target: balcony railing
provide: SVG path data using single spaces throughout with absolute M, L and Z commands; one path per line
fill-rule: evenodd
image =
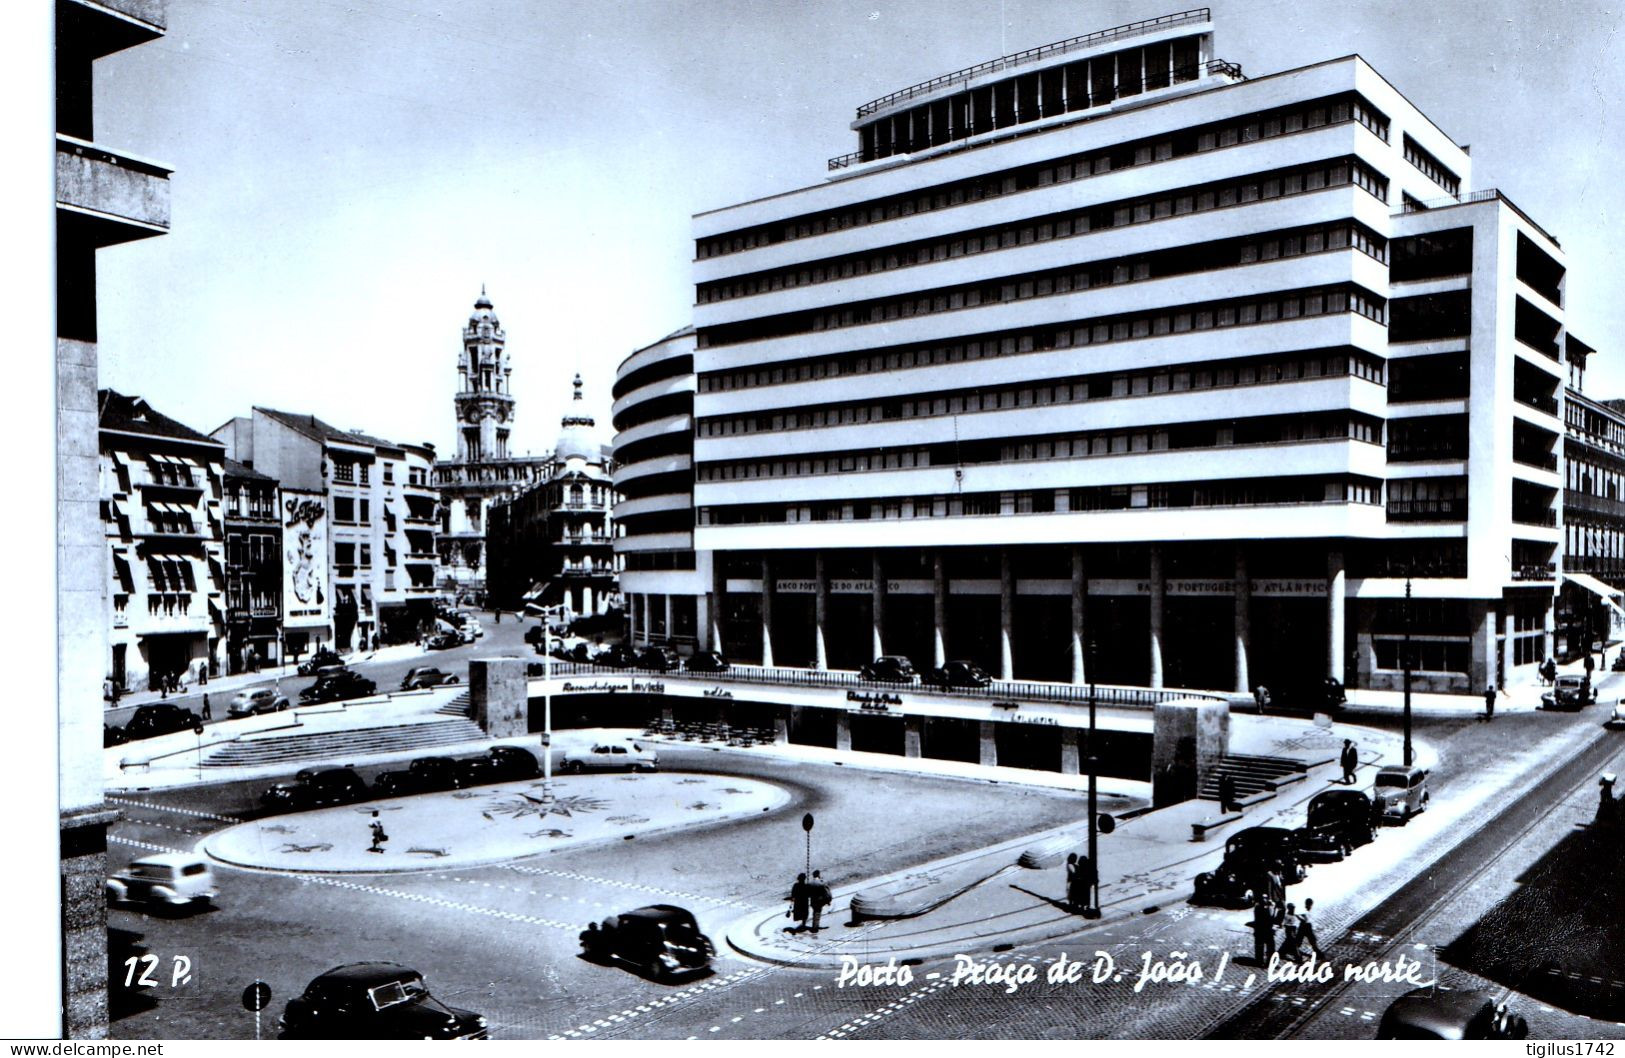
M 1411 200 L 1404 202 L 1400 212 L 1405 214 L 1498 199 L 1533 228 L 1554 244 L 1560 246 L 1558 240 L 1530 218 L 1506 196 L 1494 187 L 1477 191 L 1423 201 Z
M 109 238 L 115 241 L 167 233 L 170 226 L 169 168 L 133 156 L 120 154 L 73 136 L 57 134 L 56 175 L 57 200 L 59 207 L 124 228 L 116 238 L 110 231 Z
M 1512 520 L 1515 524 L 1530 526 L 1551 528 L 1556 526 L 1556 512 L 1551 510 L 1543 511 L 1513 511 Z
M 1513 567 L 1512 574 L 1513 579 L 1517 581 L 1550 581 L 1556 578 L 1556 564 L 1551 562 L 1543 564 L 1526 564 Z
M 1514 461 L 1528 466 L 1555 471 L 1557 467 L 1557 457 L 1555 453 L 1549 452 L 1544 453 L 1521 451 L 1515 450 L 1513 454 Z

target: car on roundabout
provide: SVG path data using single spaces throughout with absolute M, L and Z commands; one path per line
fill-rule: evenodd
M 1472 989 L 1454 989 L 1431 985 L 1411 990 L 1393 1000 L 1382 1015 L 1376 1038 L 1390 1040 L 1516 1040 L 1528 1037 L 1529 1027 L 1526 1019 L 1510 1010 L 1505 1003 L 1498 1003 L 1485 993 Z
M 313 978 L 300 996 L 290 999 L 278 1024 L 282 1039 L 431 1039 L 435 1040 L 488 1039 L 487 1019 L 477 1013 L 442 1003 L 430 994 L 420 972 L 396 963 L 366 962 L 337 966 Z
M 286 710 L 290 704 L 288 698 L 280 693 L 274 688 L 257 688 L 238 691 L 227 705 L 227 716 L 234 718 L 238 718 Z
M 539 777 L 542 771 L 535 754 L 521 746 L 499 745 L 490 748 L 483 756 L 457 759 L 456 763 L 458 771 L 458 786 L 465 788 L 502 782 L 527 780 Z
M 460 676 L 429 666 L 418 666 L 408 670 L 400 685 L 402 690 L 426 689 L 444 685 L 454 685 L 460 682 Z
M 307 676 L 315 674 L 317 670 L 325 666 L 336 665 L 343 665 L 343 659 L 338 653 L 326 648 L 322 648 L 313 653 L 310 657 L 299 663 L 296 670 L 299 676 Z
M 1322 791 L 1311 798 L 1307 807 L 1307 824 L 1297 831 L 1299 852 L 1302 858 L 1312 860 L 1340 860 L 1355 848 L 1373 842 L 1380 819 L 1377 807 L 1370 796 L 1360 791 L 1343 789 Z
M 595 743 L 589 749 L 562 751 L 557 762 L 560 770 L 577 775 L 588 770 L 655 771 L 658 767 L 658 755 L 653 749 L 645 749 L 638 743 L 629 739 L 624 743 Z
M 312 704 L 331 702 L 370 696 L 376 693 L 376 683 L 349 669 L 329 675 L 319 677 L 315 683 L 299 692 L 301 703 Z
M 917 682 L 918 676 L 910 659 L 900 655 L 882 655 L 872 662 L 862 666 L 859 673 L 861 679 L 871 682 L 910 684 Z
M 1373 781 L 1372 797 L 1383 820 L 1398 818 L 1402 823 L 1427 808 L 1430 799 L 1428 770 L 1416 766 L 1388 765 L 1379 769 Z
M 1223 861 L 1214 871 L 1200 873 L 1195 877 L 1192 902 L 1201 905 L 1236 907 L 1248 907 L 1259 881 L 1272 869 L 1278 871 L 1284 885 L 1297 884 L 1307 876 L 1306 865 L 1299 850 L 1297 830 L 1260 826 L 1245 829 L 1230 836 L 1226 842 Z
M 353 804 L 367 800 L 370 794 L 365 783 L 351 767 L 308 769 L 300 771 L 293 782 L 276 784 L 261 794 L 260 802 L 265 808 L 281 812 L 302 811 L 331 806 Z
M 925 683 L 945 690 L 955 688 L 985 688 L 990 686 L 992 682 L 991 676 L 979 666 L 971 662 L 962 660 L 950 660 L 943 665 L 927 671 L 921 679 Z
M 375 796 L 384 797 L 406 796 L 459 789 L 461 772 L 456 761 L 443 755 L 413 759 L 406 769 L 384 772 L 375 778 L 373 788 Z
M 710 938 L 702 933 L 693 914 L 675 905 L 657 904 L 638 908 L 591 924 L 579 936 L 583 957 L 595 962 L 606 963 L 617 960 L 631 965 L 653 980 L 666 981 L 708 971 L 716 950 Z
M 199 907 L 211 904 L 219 894 L 210 865 L 196 854 L 172 852 L 142 856 L 108 878 L 105 887 L 107 901 L 110 906 L 125 905 L 149 905 L 167 908 Z

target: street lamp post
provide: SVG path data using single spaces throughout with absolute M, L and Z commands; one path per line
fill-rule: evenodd
M 1083 580 L 1083 600 L 1085 620 L 1090 622 L 1086 652 L 1087 674 L 1090 682 L 1088 739 L 1086 749 L 1088 772 L 1088 857 L 1093 878 L 1090 886 L 1088 906 L 1083 910 L 1084 918 L 1100 918 L 1097 801 L 1098 762 L 1095 751 L 1097 690 L 1095 665 L 1096 654 L 1091 615 L 1088 606 L 1088 581 L 1086 576 Z
M 1403 658 L 1403 761 L 1406 766 L 1413 764 L 1411 683 L 1412 679 L 1412 651 L 1411 632 L 1412 620 L 1411 607 L 1412 585 L 1412 568 L 1408 563 L 1405 588 Z
M 552 748 L 551 687 L 552 668 L 551 645 L 551 634 L 545 614 L 541 619 L 542 631 L 544 694 L 543 771 L 543 802 L 553 802 L 554 796 L 552 770 Z

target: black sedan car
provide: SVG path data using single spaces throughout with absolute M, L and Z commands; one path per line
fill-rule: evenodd
M 125 741 L 134 741 L 187 730 L 201 730 L 202 719 L 192 711 L 173 704 L 159 703 L 138 707 L 121 731 Z
M 274 811 L 301 811 L 329 806 L 352 804 L 367 800 L 370 796 L 365 783 L 352 768 L 332 768 L 328 769 L 309 769 L 299 772 L 294 782 L 278 784 L 265 791 L 260 799 L 262 805 Z
M 624 644 L 615 644 L 593 656 L 591 660 L 593 664 L 619 668 L 624 668 L 636 666 L 639 660 L 638 655 L 629 647 Z
M 957 687 L 974 688 L 984 688 L 990 686 L 992 679 L 983 669 L 969 661 L 952 660 L 939 667 L 931 669 L 923 678 L 925 683 L 945 689 Z
M 593 961 L 606 962 L 620 960 L 638 969 L 650 978 L 663 981 L 708 970 L 716 951 L 712 941 L 701 932 L 692 913 L 681 907 L 659 904 L 643 907 L 591 924 L 579 935 L 583 956 Z
M 405 770 L 383 772 L 375 778 L 374 787 L 375 794 L 382 797 L 404 796 L 455 789 L 459 787 L 460 770 L 456 761 L 448 757 L 435 756 L 414 759 Z
M 343 964 L 312 979 L 303 994 L 290 1000 L 280 1021 L 281 1037 L 289 1039 L 488 1039 L 486 1019 L 477 1013 L 443 1004 L 429 993 L 420 973 L 405 966 L 386 962 Z
M 1301 856 L 1306 859 L 1340 859 L 1355 848 L 1373 842 L 1380 817 L 1372 799 L 1365 793 L 1355 790 L 1325 790 L 1313 796 L 1307 808 L 1307 825 L 1298 831 L 1298 843 Z
M 698 673 L 718 673 L 728 671 L 730 666 L 728 660 L 722 655 L 715 651 L 701 651 L 690 657 L 687 662 L 688 671 Z
M 523 747 L 506 745 L 498 745 L 490 748 L 484 756 L 460 759 L 456 762 L 458 770 L 458 785 L 464 788 L 502 782 L 530 780 L 540 776 L 541 769 L 535 755 Z
M 1385 1011 L 1379 1024 L 1377 1039 L 1513 1040 L 1527 1038 L 1529 1031 L 1527 1021 L 1481 992 L 1469 989 L 1443 989 L 1436 986 L 1427 986 L 1411 990 L 1395 999 Z
M 441 632 L 431 636 L 425 644 L 428 650 L 440 650 L 451 649 L 461 645 L 463 641 L 460 636 L 454 633 Z
M 312 685 L 299 692 L 299 697 L 302 702 L 310 704 L 337 701 L 373 695 L 376 691 L 376 683 L 351 670 L 344 670 L 320 678 Z
M 1263 878 L 1273 869 L 1280 874 L 1284 885 L 1296 884 L 1304 879 L 1307 873 L 1298 846 L 1297 831 L 1276 827 L 1251 827 L 1232 835 L 1226 842 L 1224 859 L 1215 871 L 1199 873 L 1195 878 L 1193 902 L 1200 905 L 1245 907 Z
M 860 677 L 867 681 L 897 683 L 914 683 L 918 677 L 910 659 L 903 656 L 887 655 L 878 657 L 872 662 L 863 666 L 860 670 Z
M 460 677 L 455 674 L 445 672 L 437 668 L 428 666 L 419 666 L 409 670 L 403 679 L 401 685 L 402 690 L 424 689 L 444 685 L 453 685 L 460 683 Z
M 674 671 L 682 668 L 682 658 L 669 646 L 649 646 L 637 657 L 636 668 L 661 672 Z
M 127 743 L 128 739 L 122 727 L 109 725 L 104 723 L 104 748 L 107 748 Z
M 340 655 L 330 649 L 322 648 L 313 653 L 310 657 L 299 663 L 297 669 L 298 675 L 307 676 L 315 674 L 319 668 L 343 664 L 343 660 Z

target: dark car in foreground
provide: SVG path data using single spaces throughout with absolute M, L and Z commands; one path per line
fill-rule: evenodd
M 1529 1031 L 1527 1021 L 1481 992 L 1469 989 L 1447 989 L 1435 985 L 1413 989 L 1392 1001 L 1381 1018 L 1376 1038 L 1395 1040 L 1514 1040 L 1527 1038 Z
M 944 689 L 960 687 L 965 688 L 985 688 L 991 685 L 992 679 L 981 667 L 969 661 L 951 660 L 941 666 L 929 670 L 923 677 L 924 683 Z
M 122 727 L 115 726 L 104 723 L 104 748 L 108 748 L 125 744 L 129 741 Z
M 719 673 L 728 671 L 730 667 L 728 660 L 721 654 L 715 651 L 699 651 L 689 658 L 686 665 L 688 671 L 692 673 Z
M 140 706 L 121 730 L 125 741 L 134 741 L 187 730 L 200 731 L 202 726 L 202 719 L 192 711 L 173 704 L 160 703 Z
M 277 784 L 264 792 L 260 799 L 262 805 L 269 809 L 280 811 L 301 811 L 335 805 L 354 804 L 368 799 L 369 793 L 365 783 L 353 769 L 346 768 L 310 769 L 301 771 L 293 782 Z
M 289 1001 L 279 1023 L 283 1039 L 488 1039 L 487 1019 L 471 1011 L 446 1005 L 430 995 L 421 974 L 405 965 L 383 962 L 367 962 L 338 966 L 314 978 L 301 995 Z
M 1371 796 L 1356 790 L 1325 790 L 1313 796 L 1307 807 L 1307 825 L 1297 831 L 1300 854 L 1307 859 L 1339 860 L 1355 848 L 1373 842 L 1380 816 Z
M 1231 835 L 1226 842 L 1224 859 L 1215 871 L 1199 873 L 1195 879 L 1193 903 L 1206 905 L 1240 907 L 1246 906 L 1267 872 L 1273 869 L 1279 872 L 1284 886 L 1301 882 L 1307 873 L 1298 845 L 1298 836 L 1295 830 L 1277 827 L 1252 827 Z
M 437 668 L 428 666 L 419 666 L 409 670 L 403 679 L 401 685 L 402 690 L 424 689 L 437 686 L 458 684 L 461 678 L 455 674 L 445 672 Z
M 301 702 L 311 704 L 337 701 L 369 696 L 376 693 L 376 684 L 371 680 L 351 670 L 346 670 L 320 677 L 316 682 L 298 693 Z
M 917 679 L 917 674 L 909 658 L 897 655 L 882 655 L 860 669 L 860 677 L 866 681 L 913 684 Z
M 389 771 L 378 775 L 374 782 L 374 792 L 380 797 L 405 796 L 456 789 L 459 785 L 460 771 L 456 761 L 448 757 L 434 756 L 414 759 L 405 770 Z
M 499 745 L 490 748 L 484 756 L 460 759 L 456 762 L 458 770 L 458 785 L 464 788 L 495 783 L 533 779 L 541 775 L 541 769 L 535 754 L 521 746 Z
M 630 964 L 654 980 L 667 980 L 708 970 L 716 951 L 711 939 L 701 933 L 692 912 L 673 905 L 658 904 L 643 907 L 591 924 L 579 935 L 583 956 L 597 962 L 621 961 Z
M 308 676 L 316 673 L 318 669 L 328 666 L 343 665 L 343 658 L 332 650 L 323 648 L 318 650 L 308 658 L 298 664 L 297 671 L 299 675 Z

